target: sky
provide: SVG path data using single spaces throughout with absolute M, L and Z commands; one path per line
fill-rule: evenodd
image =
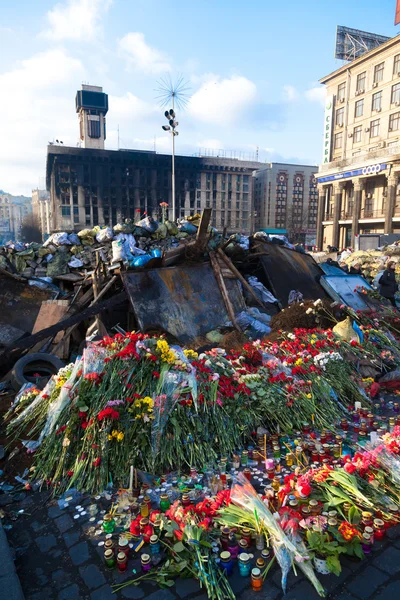
M 179 136 L 176 140 L 176 153 L 191 155 L 205 148 L 254 154 L 258 146 L 260 160 L 316 165 L 321 161 L 324 90 L 317 80 L 342 65 L 334 56 L 336 26 L 341 25 L 390 36 L 400 34 L 400 28 L 393 25 L 396 0 L 339 0 L 329 3 L 318 0 L 287 0 L 283 2 L 268 0 L 168 0 L 15 0 L 0 3 L 0 188 L 10 193 L 30 195 L 32 188 L 44 187 L 47 143 L 58 138 L 66 145 L 77 146 L 79 133 L 74 96 L 83 83 L 102 86 L 109 95 L 106 148 L 115 149 L 121 147 L 171 152 L 171 137 L 160 128 L 166 122 L 156 92 L 161 79 L 175 81 L 182 75 L 190 89 L 185 110 L 177 110 Z

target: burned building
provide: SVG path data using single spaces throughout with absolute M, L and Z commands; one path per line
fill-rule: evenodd
M 171 156 L 148 151 L 126 150 L 110 150 L 49 145 L 47 154 L 46 185 L 51 197 L 52 230 L 76 230 L 97 225 L 113 225 L 125 218 L 134 218 L 145 213 L 156 217 L 160 215 L 160 203 L 167 202 L 171 208 Z M 258 162 L 227 158 L 175 156 L 176 204 L 177 216 L 181 217 L 198 212 L 207 206 L 213 208 L 213 225 L 219 228 L 227 227 L 227 231 L 249 233 L 252 228 L 252 173 L 262 165 Z

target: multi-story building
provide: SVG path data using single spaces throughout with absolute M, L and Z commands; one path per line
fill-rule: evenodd
M 43 239 L 50 234 L 51 228 L 50 194 L 45 190 L 34 189 L 36 190 L 32 190 L 32 211 L 35 218 L 40 228 Z
M 315 177 L 318 167 L 277 163 L 269 163 L 254 173 L 254 209 L 256 229 L 260 229 L 273 233 L 281 233 L 287 235 L 291 241 L 305 243 L 311 246 L 315 245 L 318 197 L 317 182 Z
M 0 193 L 0 244 L 12 240 L 19 240 L 21 231 L 22 223 L 24 219 L 32 210 L 31 203 L 31 199 L 23 196 L 13 196 L 10 194 Z
M 327 90 L 324 129 L 324 158 L 317 175 L 319 195 L 317 233 L 317 246 L 321 248 L 330 245 L 340 247 L 353 246 L 356 235 L 363 233 L 400 233 L 400 36 L 396 36 L 338 69 L 321 80 Z

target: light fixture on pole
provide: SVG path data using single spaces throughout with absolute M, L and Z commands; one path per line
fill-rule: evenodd
M 170 110 L 165 111 L 164 115 L 168 121 L 169 125 L 163 125 L 162 128 L 163 130 L 171 133 L 172 139 L 172 197 L 172 220 L 175 221 L 176 219 L 176 213 L 175 190 L 175 136 L 179 135 L 179 132 L 175 128 L 180 124 L 175 120 L 176 116 L 174 110 L 170 108 Z
M 164 115 L 168 121 L 168 125 L 161 126 L 163 130 L 171 133 L 172 137 L 172 219 L 176 220 L 177 217 L 176 212 L 175 185 L 175 136 L 180 133 L 176 130 L 177 124 L 175 112 L 175 103 L 182 111 L 188 103 L 189 96 L 188 92 L 190 88 L 186 83 L 182 75 L 177 78 L 174 84 L 169 76 L 163 78 L 158 82 L 159 86 L 157 90 L 158 94 L 157 99 L 161 106 L 165 107 L 172 103 L 172 109 L 165 111 Z

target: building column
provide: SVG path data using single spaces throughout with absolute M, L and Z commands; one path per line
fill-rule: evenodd
M 398 177 L 396 173 L 387 177 L 387 199 L 385 209 L 385 214 L 384 233 L 387 234 L 393 233 L 393 217 L 394 209 L 396 201 L 396 197 Z
M 325 213 L 326 195 L 326 189 L 323 185 L 318 185 L 318 190 L 319 194 L 318 199 L 317 222 L 316 229 L 316 242 L 317 250 L 322 250 L 323 242 L 323 222 Z
M 334 199 L 333 222 L 332 242 L 332 246 L 339 247 L 339 222 L 341 210 L 342 196 L 345 184 L 346 183 L 340 182 L 336 182 L 333 187 Z
M 355 243 L 355 236 L 359 234 L 359 221 L 361 213 L 362 198 L 362 194 L 365 187 L 365 182 L 361 179 L 357 179 L 354 183 L 354 198 L 353 207 L 352 226 L 351 241 L 351 245 L 354 249 Z

